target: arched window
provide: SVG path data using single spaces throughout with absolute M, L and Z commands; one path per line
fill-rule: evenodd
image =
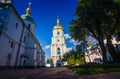
M 32 28 L 31 27 L 30 23 L 29 25 L 28 23 L 28 29 Z
M 60 41 L 58 38 L 58 43 Z
M 59 35 L 59 31 L 58 30 L 57 35 Z
M 16 22 L 16 26 L 15 24 L 16 30 L 18 27 L 18 22 Z
M 57 50 L 57 54 L 60 54 L 60 48 L 58 46 Z
M 27 41 L 26 40 L 26 36 L 24 36 L 24 38 L 23 42 Z

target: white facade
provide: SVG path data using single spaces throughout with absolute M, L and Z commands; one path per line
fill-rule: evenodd
M 95 47 L 86 51 L 85 54 L 85 61 L 88 62 L 101 63 L 103 63 L 103 59 L 100 47 L 98 46 L 99 47 Z
M 0 66 L 16 66 L 14 67 L 24 66 L 28 67 L 29 66 L 34 67 L 41 66 L 45 66 L 45 53 L 42 49 L 40 44 L 37 39 L 36 40 L 35 33 L 36 27 L 34 22 L 30 14 L 23 14 L 26 16 L 24 16 L 25 18 L 30 17 L 30 19 L 26 19 L 22 18 L 21 20 L 21 18 L 11 3 L 10 4 L 2 3 L 1 2 L 0 13 L 0 17 L 3 17 L 1 18 L 0 19 Z
M 85 53 L 85 58 L 86 62 L 90 62 L 103 63 L 103 60 L 101 48 L 99 46 L 97 47 L 93 47 L 95 48 L 88 47 L 86 52 Z M 111 41 L 115 48 L 117 45 L 118 49 L 115 51 L 120 51 L 120 41 L 116 41 L 116 39 L 114 36 L 111 40 Z M 113 61 L 113 59 L 111 55 L 108 50 L 108 49 L 107 47 L 106 52 L 107 61 Z M 104 43 L 106 46 L 107 41 L 105 38 Z M 89 40 L 89 42 L 90 42 L 90 41 Z
M 63 27 L 60 25 L 59 20 L 57 17 L 57 24 L 55 27 L 54 25 L 53 34 L 51 48 L 51 57 L 53 65 L 54 66 L 63 66 L 64 64 L 61 59 L 62 59 L 63 54 L 66 52 L 66 44 L 65 40 Z
M 11 6 L 6 4 L 6 6 L 5 6 L 1 4 L 3 6 L 1 7 L 0 8 L 0 17 L 4 17 L 2 18 L 0 18 L 0 66 L 14 66 L 15 64 L 16 58 L 18 47 L 20 40 L 21 35 L 23 27 L 22 21 L 19 16 L 18 17 L 16 13 L 13 9 L 13 7 L 9 7 Z

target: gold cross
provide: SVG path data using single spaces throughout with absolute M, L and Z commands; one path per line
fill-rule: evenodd
M 28 4 L 28 7 L 30 7 L 32 3 L 30 1 Z

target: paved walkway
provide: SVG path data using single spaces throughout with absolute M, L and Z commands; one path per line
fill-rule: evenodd
M 0 79 L 120 79 L 120 72 L 116 72 L 107 74 L 90 75 L 79 75 L 75 73 L 70 70 L 66 69 L 68 68 L 63 68 L 61 67 L 59 68 L 46 68 L 32 69 L 24 69 L 10 70 L 4 70 L 0 71 Z

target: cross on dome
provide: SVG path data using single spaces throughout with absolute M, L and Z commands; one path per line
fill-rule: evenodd
M 32 3 L 30 1 L 28 4 L 28 7 L 30 7 Z
M 31 14 L 31 11 L 30 7 L 32 3 L 30 1 L 28 4 L 28 8 L 26 10 L 26 14 Z

